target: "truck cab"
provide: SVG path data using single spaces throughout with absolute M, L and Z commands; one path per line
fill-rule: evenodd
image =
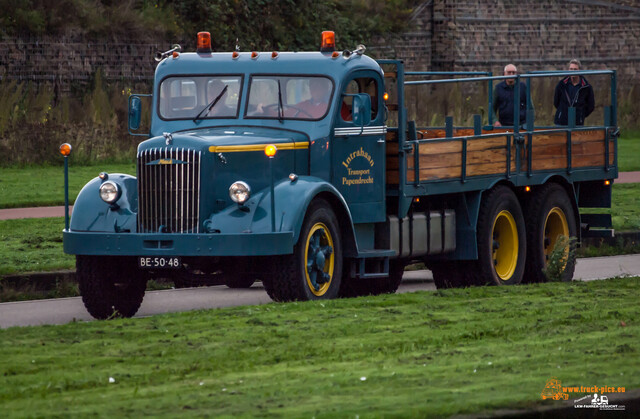
M 149 137 L 138 146 L 136 176 L 104 173 L 86 185 L 78 197 L 69 228 L 64 233 L 65 252 L 77 255 L 79 283 L 87 308 L 95 317 L 109 317 L 114 310 L 125 315 L 136 311 L 140 286 L 131 285 L 157 275 L 172 276 L 178 284 L 202 282 L 217 276 L 230 286 L 245 287 L 262 278 L 268 293 L 277 300 L 333 298 L 339 295 L 342 272 L 350 269 L 341 257 L 377 259 L 375 275 L 387 277 L 390 249 L 374 250 L 375 224 L 386 221 L 385 178 L 385 125 L 384 82 L 381 67 L 364 53 L 364 47 L 342 53 L 335 51 L 334 36 L 327 32 L 320 52 L 211 52 L 209 34 L 200 33 L 197 52 L 182 53 L 175 49 L 161 55 L 154 79 Z M 131 95 L 129 123 L 132 132 L 140 126 L 141 96 Z M 94 295 L 119 295 L 99 303 Z M 280 276 L 273 281 L 264 274 Z M 113 272 L 96 275 L 102 269 Z

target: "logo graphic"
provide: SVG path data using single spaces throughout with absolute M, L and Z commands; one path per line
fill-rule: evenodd
M 552 377 L 547 381 L 545 386 L 542 391 L 541 396 L 543 400 L 547 399 L 560 400 L 568 400 L 569 397 L 567 393 L 563 392 L 563 389 L 561 385 L 561 381 L 556 378 L 557 377 Z
M 608 396 L 604 395 L 598 395 L 598 393 L 594 393 L 593 395 L 587 395 L 579 399 L 574 400 L 574 408 L 586 408 L 604 410 L 619 410 L 617 411 L 625 410 L 625 405 L 609 404 Z
M 374 180 L 372 176 L 371 169 L 375 164 L 373 159 L 369 153 L 367 153 L 362 147 L 359 149 L 349 154 L 345 160 L 341 164 L 347 169 L 347 176 L 342 177 L 342 185 L 349 186 L 367 184 L 373 184 Z M 354 167 L 352 165 L 357 157 L 359 164 Z

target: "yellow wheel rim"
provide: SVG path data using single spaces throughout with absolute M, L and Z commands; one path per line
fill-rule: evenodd
M 316 222 L 310 230 L 307 236 L 305 250 L 305 275 L 307 284 L 312 293 L 316 296 L 322 296 L 329 290 L 333 277 L 335 261 L 334 244 L 329 230 L 325 224 Z
M 518 259 L 519 245 L 517 226 L 514 217 L 509 211 L 503 210 L 495 217 L 492 233 L 492 255 L 496 273 L 502 281 L 506 281 L 510 280 L 516 269 Z
M 545 221 L 544 228 L 543 246 L 545 258 L 545 265 L 548 264 L 549 257 L 555 247 L 560 235 L 569 238 L 569 226 L 564 211 L 558 207 L 554 207 L 548 213 Z M 568 243 L 564 251 L 564 257 L 565 265 L 569 252 L 569 246 Z

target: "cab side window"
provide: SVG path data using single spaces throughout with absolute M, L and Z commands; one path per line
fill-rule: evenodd
M 368 94 L 371 98 L 372 113 L 371 118 L 372 122 L 376 119 L 378 112 L 378 97 L 379 91 L 376 79 L 368 77 L 363 77 L 351 80 L 346 87 L 344 93 L 348 95 L 352 94 L 363 93 Z M 352 121 L 352 113 L 351 115 L 353 100 L 353 96 L 343 96 L 343 101 L 340 112 L 343 121 Z

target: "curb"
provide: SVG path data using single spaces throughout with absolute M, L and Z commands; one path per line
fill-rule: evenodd
M 40 291 L 44 292 L 56 289 L 57 284 L 64 282 L 76 282 L 75 269 L 49 272 L 37 272 L 13 274 L 0 276 L 0 289 L 4 288 L 23 289 L 27 288 L 36 291 Z M 640 243 L 640 231 L 634 231 L 632 232 L 623 232 L 617 233 L 615 237 L 595 238 L 585 238 L 582 243 L 594 247 L 599 247 L 605 244 L 612 246 Z

